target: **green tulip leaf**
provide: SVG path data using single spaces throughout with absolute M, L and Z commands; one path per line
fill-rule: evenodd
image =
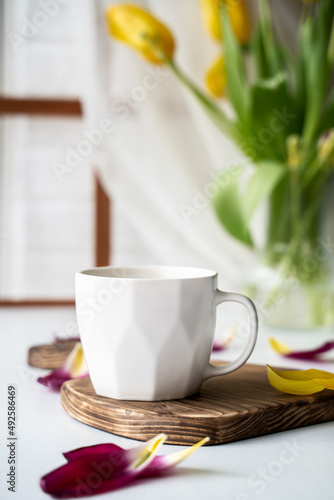
M 264 49 L 264 42 L 260 25 L 255 30 L 252 39 L 251 44 L 251 48 L 253 52 L 254 57 L 258 76 L 260 78 L 268 78 L 270 75 L 270 69 L 269 69 Z
M 240 128 L 245 132 L 249 131 L 250 109 L 250 96 L 249 85 L 247 81 L 243 59 L 242 50 L 233 32 L 229 21 L 229 17 L 227 13 L 226 6 L 223 5 L 221 12 L 221 17 L 222 29 L 224 34 L 223 49 L 225 55 L 225 59 L 227 78 L 227 89 L 228 95 L 238 116 Z
M 228 178 L 225 171 L 221 178 L 225 185 L 221 188 L 219 193 L 213 198 L 213 206 L 218 217 L 221 223 L 229 233 L 241 242 L 252 247 L 253 243 L 245 220 L 244 213 L 241 202 L 241 198 L 239 192 L 239 182 L 243 169 L 241 168 L 236 168 L 228 172 Z
M 323 114 L 319 129 L 320 134 L 327 131 L 332 128 L 334 128 L 334 88 L 328 98 Z
M 288 172 L 287 167 L 279 162 L 269 161 L 260 162 L 256 167 L 256 171 L 242 193 L 240 190 L 240 179 L 245 169 L 239 167 L 228 171 L 221 175 L 221 179 L 217 180 L 217 184 L 222 186 L 219 192 L 213 199 L 213 207 L 221 223 L 229 233 L 241 242 L 252 247 L 253 243 L 249 229 L 249 223 L 253 214 L 260 205 L 265 201 L 282 179 Z
M 313 141 L 317 130 L 320 125 L 323 104 L 329 84 L 331 68 L 329 68 L 327 56 L 334 12 L 334 1 L 319 2 L 317 17 L 314 19 L 310 17 L 306 19 L 302 27 L 301 34 L 302 40 L 305 86 L 305 105 L 306 111 L 303 132 L 303 139 L 307 145 Z
M 271 159 L 284 161 L 286 158 L 286 150 L 285 143 L 286 137 L 296 131 L 298 118 L 293 105 L 289 97 L 287 86 L 287 76 L 285 72 L 280 72 L 273 77 L 259 80 L 252 86 L 252 129 L 254 155 L 254 160 L 263 159 Z
M 284 176 L 288 174 L 288 170 L 285 164 L 273 161 L 264 161 L 256 165 L 256 171 L 249 182 L 244 194 L 242 206 L 243 204 L 244 217 L 247 225 L 255 211 L 270 195 L 274 189 Z

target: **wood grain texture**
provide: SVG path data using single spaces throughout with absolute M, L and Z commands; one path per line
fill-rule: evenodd
M 75 344 L 75 341 L 60 341 L 52 344 L 48 344 L 35 346 L 30 348 L 28 354 L 28 361 L 29 365 L 39 368 L 49 369 L 51 370 L 55 369 L 59 367 L 63 364 L 73 348 Z
M 187 445 L 193 444 L 206 436 L 210 437 L 209 445 L 231 442 L 319 423 L 334 420 L 334 392 L 327 390 L 313 396 L 299 396 L 283 394 L 271 387 L 267 379 L 266 366 L 246 365 L 237 371 L 228 375 L 210 379 L 203 383 L 200 393 L 188 398 L 180 400 L 156 402 L 121 401 L 99 396 L 95 393 L 89 378 L 75 379 L 64 383 L 61 390 L 61 399 L 63 407 L 70 416 L 84 423 L 111 433 L 139 440 L 145 441 L 162 432 L 166 433 L 168 437 L 166 442 L 170 444 Z

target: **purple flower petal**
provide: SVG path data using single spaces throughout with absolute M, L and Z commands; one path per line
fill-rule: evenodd
M 306 360 L 310 360 L 317 359 L 318 355 L 329 351 L 330 350 L 334 349 L 334 341 L 328 341 L 319 347 L 311 350 L 301 351 L 293 351 L 285 355 L 286 357 L 290 358 Z
M 226 349 L 226 345 L 225 347 L 224 343 L 219 342 L 215 340 L 212 347 L 212 351 L 215 352 L 222 351 Z
M 159 456 L 156 455 L 148 465 L 141 471 L 140 476 L 141 478 L 156 477 L 168 471 L 186 458 L 202 445 L 209 441 L 208 436 L 194 445 L 183 450 L 169 455 Z M 125 452 L 123 449 L 116 445 L 111 443 L 105 443 L 103 444 L 95 445 L 76 449 L 62 454 L 69 461 L 80 459 L 89 456 L 94 456 L 97 460 L 108 454 L 116 456 Z
M 134 474 L 125 474 L 128 463 L 124 457 L 119 457 L 114 461 L 108 452 L 95 457 L 94 455 L 87 455 L 67 463 L 43 477 L 39 483 L 44 492 L 57 497 L 80 497 L 93 495 L 113 490 L 131 482 L 134 478 Z
M 63 455 L 67 461 L 70 461 L 87 456 L 93 455 L 95 456 L 102 455 L 106 453 L 116 453 L 124 451 L 121 447 L 111 443 L 106 443 L 84 447 L 79 448 L 63 453 Z
M 235 336 L 237 331 L 237 326 L 236 324 L 232 324 L 229 329 L 224 336 L 224 339 L 220 341 L 215 340 L 213 344 L 212 351 L 215 352 L 222 351 L 226 349 Z
M 43 377 L 40 377 L 36 380 L 41 384 L 54 389 L 59 390 L 62 384 L 66 381 L 71 379 L 72 378 L 70 374 L 64 371 L 62 367 L 53 371 L 49 374 Z
M 115 445 L 100 445 L 83 448 L 66 453 L 66 457 L 73 457 L 70 461 L 41 478 L 40 485 L 44 492 L 57 497 L 67 498 L 88 496 L 111 491 L 131 483 L 152 460 L 158 449 L 167 437 L 163 433 L 149 441 L 129 450 L 125 450 Z
M 290 347 L 283 343 L 273 338 L 269 338 L 269 342 L 271 346 L 276 352 L 285 357 L 289 358 L 305 360 L 319 360 L 318 357 L 319 355 L 334 349 L 334 341 L 330 341 L 326 342 L 322 345 L 314 349 L 307 350 L 301 351 L 293 351 Z
M 43 377 L 40 377 L 36 380 L 40 383 L 46 386 L 56 390 L 60 390 L 61 385 L 66 381 L 75 378 L 80 378 L 88 376 L 88 370 L 86 362 L 83 353 L 82 347 L 80 342 L 76 343 L 71 352 L 65 361 L 65 363 L 60 367 Z
M 108 443 L 79 448 L 62 454 L 69 461 L 64 465 L 46 475 L 41 479 L 40 484 L 43 491 L 57 497 L 67 498 L 88 496 L 111 491 L 126 485 L 138 478 L 150 478 L 159 476 L 165 473 L 189 456 L 198 448 L 207 442 L 209 438 L 205 438 L 193 446 L 169 455 L 161 456 L 156 456 L 156 452 L 167 437 L 165 434 L 160 434 L 149 441 L 134 448 L 126 450 L 112 443 Z

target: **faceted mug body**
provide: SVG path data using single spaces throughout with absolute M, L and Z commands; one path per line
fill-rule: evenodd
M 92 383 L 97 394 L 117 399 L 154 401 L 183 398 L 197 392 L 203 380 L 203 375 L 211 353 L 215 324 L 215 309 L 214 292 L 216 288 L 216 274 L 199 276 L 195 274 L 184 276 L 166 269 L 162 273 L 150 266 L 148 275 L 148 268 L 133 268 L 122 275 L 118 268 L 99 269 L 101 273 L 110 275 L 93 275 L 88 272 L 76 273 L 76 306 L 79 331 Z
M 118 267 L 111 266 L 90 269 L 76 273 L 76 311 L 81 340 L 93 387 L 98 395 L 121 400 L 134 400 L 153 401 L 185 398 L 199 391 L 203 381 L 211 377 L 227 374 L 237 369 L 247 361 L 255 345 L 258 325 L 256 309 L 252 301 L 243 295 L 219 291 L 217 287 L 217 273 L 210 270 L 186 267 L 150 266 Z M 221 366 L 213 366 L 209 362 L 214 337 L 216 306 L 225 301 L 239 302 L 248 309 L 250 321 L 249 335 L 245 348 L 237 359 Z

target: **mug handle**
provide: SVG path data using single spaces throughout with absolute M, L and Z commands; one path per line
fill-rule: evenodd
M 258 328 L 258 318 L 256 309 L 252 301 L 244 295 L 233 293 L 224 292 L 217 289 L 215 292 L 215 301 L 217 306 L 223 302 L 231 301 L 240 303 L 247 308 L 250 318 L 250 328 L 248 340 L 244 350 L 236 360 L 220 366 L 213 366 L 209 362 L 204 372 L 203 381 L 209 378 L 230 373 L 238 369 L 248 360 L 255 346 Z

